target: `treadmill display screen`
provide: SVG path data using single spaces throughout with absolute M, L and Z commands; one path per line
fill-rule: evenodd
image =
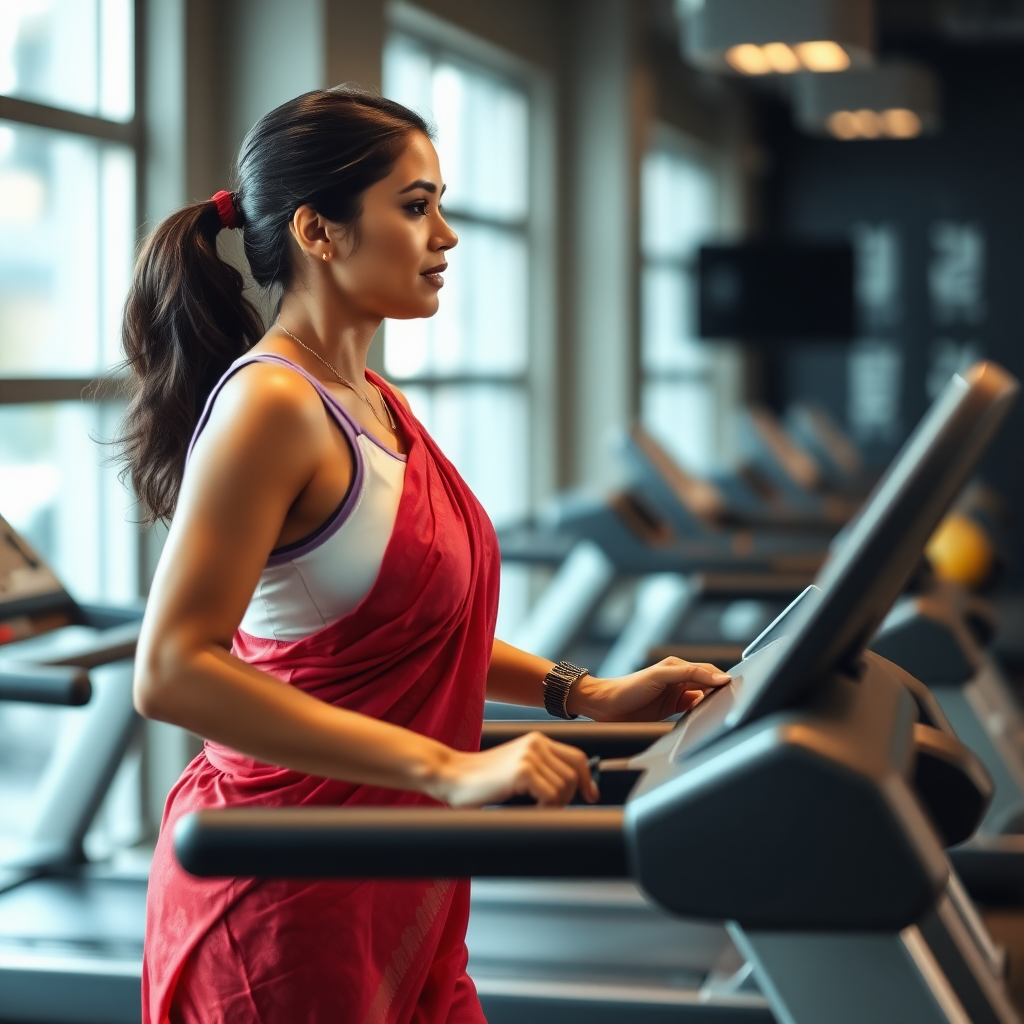
M 927 540 L 976 467 L 978 461 L 1004 419 L 1018 391 L 1018 381 L 995 364 L 983 363 L 952 379 L 914 431 L 847 531 L 845 541 L 824 566 L 813 586 L 768 629 L 768 644 L 757 646 L 731 671 L 735 679 L 710 701 L 703 701 L 681 720 L 673 746 L 690 750 L 733 728 L 799 702 L 818 681 L 837 669 L 855 671 L 861 654 L 918 563 Z

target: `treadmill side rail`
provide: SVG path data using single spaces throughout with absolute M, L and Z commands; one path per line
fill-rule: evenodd
M 214 810 L 191 813 L 178 822 L 173 840 L 178 860 L 186 870 L 198 876 L 323 877 L 555 877 L 628 878 L 621 809 L 596 808 L 574 810 L 503 808 L 499 810 L 421 808 L 295 808 L 260 810 Z
M 0 701 L 23 702 L 52 705 L 81 706 L 88 703 L 92 693 L 91 681 L 87 669 L 75 666 L 49 666 L 11 663 L 0 667 Z

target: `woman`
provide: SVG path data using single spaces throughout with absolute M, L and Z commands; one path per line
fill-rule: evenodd
M 135 702 L 141 713 L 205 736 L 205 751 L 188 766 L 168 799 L 150 881 L 143 989 L 145 1022 L 466 1022 L 484 1019 L 465 969 L 469 884 L 449 881 L 299 881 L 192 878 L 179 869 L 170 846 L 173 823 L 186 811 L 220 806 L 425 805 L 479 806 L 524 793 L 549 806 L 598 795 L 582 753 L 536 734 L 479 753 L 484 696 L 599 719 L 659 719 L 683 709 L 728 678 L 711 667 L 670 661 L 619 680 L 597 680 L 494 641 L 499 562 L 494 533 L 479 504 L 409 410 L 402 393 L 365 369 L 367 350 L 383 319 L 433 316 L 455 236 L 439 210 L 443 183 L 427 126 L 416 114 L 379 96 L 348 89 L 308 93 L 270 112 L 248 133 L 238 162 L 238 191 L 181 209 L 153 231 L 140 256 L 124 316 L 124 342 L 134 387 L 121 442 L 134 487 L 151 520 L 174 518 L 149 599 L 137 659 Z M 281 289 L 278 318 L 268 331 L 242 293 L 242 277 L 216 254 L 221 227 L 242 229 L 246 256 L 257 284 Z

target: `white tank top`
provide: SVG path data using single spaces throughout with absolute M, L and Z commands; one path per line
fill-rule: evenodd
M 353 454 L 353 477 L 348 493 L 326 522 L 305 538 L 271 552 L 239 628 L 258 638 L 292 641 L 308 636 L 355 609 L 375 582 L 395 523 L 404 483 L 406 457 L 393 452 L 366 431 L 319 381 L 293 362 L 270 352 L 242 357 L 232 365 L 213 390 L 195 432 L 196 438 L 206 424 L 214 400 L 226 381 L 243 366 L 258 361 L 287 366 L 304 376 L 315 388 L 330 415 L 347 439 Z

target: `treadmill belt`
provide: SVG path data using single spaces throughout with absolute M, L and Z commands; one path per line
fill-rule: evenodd
M 7 1024 L 139 1024 L 141 1017 L 141 968 L 145 915 L 146 882 L 136 879 L 75 877 L 36 878 L 0 894 L 0 1020 Z

